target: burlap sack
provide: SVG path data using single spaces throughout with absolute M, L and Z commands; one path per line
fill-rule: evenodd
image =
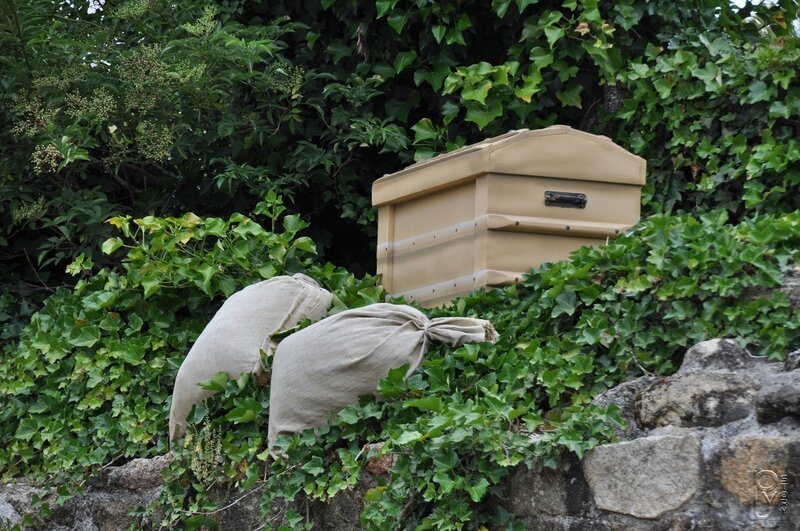
M 186 428 L 186 419 L 192 407 L 214 393 L 200 388 L 198 384 L 211 378 L 220 372 L 227 372 L 230 378 L 236 378 L 243 373 L 259 374 L 261 370 L 260 350 L 271 354 L 274 347 L 269 338 L 274 334 L 292 327 L 305 318 L 316 320 L 323 317 L 331 304 L 333 295 L 321 287 L 311 278 L 301 274 L 290 276 L 279 276 L 248 286 L 232 295 L 223 305 L 208 324 L 188 353 L 179 370 L 175 381 L 170 412 L 169 430 L 171 440 L 179 440 Z
M 497 340 L 496 332 L 489 321 L 469 318 L 439 318 L 430 320 L 419 311 L 409 306 L 380 303 L 343 312 L 325 319 L 287 337 L 277 347 L 272 366 L 268 438 L 269 447 L 274 450 L 274 443 L 279 435 L 293 433 L 324 424 L 330 415 L 357 401 L 360 395 L 375 393 L 379 380 L 387 376 L 389 370 L 409 363 L 407 378 L 416 370 L 427 350 L 430 341 L 442 342 L 455 346 L 471 343 Z

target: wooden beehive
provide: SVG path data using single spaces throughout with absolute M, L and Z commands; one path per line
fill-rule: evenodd
M 379 209 L 377 265 L 384 286 L 392 295 L 401 295 L 427 306 L 439 305 L 479 287 L 504 285 L 519 280 L 531 267 L 567 258 L 571 252 L 584 245 L 597 245 L 617 236 L 636 223 L 640 215 L 641 188 L 645 181 L 646 162 L 603 137 L 556 125 L 540 130 L 517 130 L 413 165 L 403 170 L 376 180 L 372 189 L 372 203 Z

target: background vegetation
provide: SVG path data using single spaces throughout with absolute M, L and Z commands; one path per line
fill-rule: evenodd
M 385 485 L 371 491 L 362 522 L 370 528 L 390 521 L 408 527 L 513 525 L 513 518 L 485 504 L 512 464 L 550 464 L 561 450 L 581 453 L 609 436 L 614 413 L 587 405 L 599 391 L 642 372 L 669 373 L 692 342 L 720 335 L 737 337 L 755 353 L 777 358 L 797 341 L 799 322 L 781 295 L 763 297 L 796 262 L 800 174 L 797 1 L 736 7 L 721 1 L 655 3 L 635 0 L 601 4 L 594 0 L 459 2 L 348 1 L 179 3 L 144 0 L 106 3 L 0 0 L 0 258 L 1 264 L 0 473 L 4 477 L 37 476 L 57 485 L 66 473 L 72 482 L 111 461 L 165 452 L 168 396 L 181 358 L 225 296 L 246 284 L 287 271 L 308 270 L 353 307 L 384 298 L 372 272 L 375 214 L 368 204 L 372 180 L 418 160 L 512 129 L 562 123 L 608 137 L 649 161 L 643 200 L 644 222 L 635 233 L 599 250 L 581 249 L 572 260 L 535 270 L 519 288 L 465 297 L 447 312 L 492 318 L 503 339 L 495 346 L 434 350 L 418 375 L 404 383 L 390 374 L 381 390 L 394 401 L 348 408 L 328 431 L 287 440 L 288 462 L 267 464 L 262 441 L 269 395 L 245 382 L 215 382 L 224 396 L 194 410 L 198 431 L 171 468 L 165 525 L 202 525 L 210 508 L 209 484 L 264 482 L 265 506 L 275 497 L 329 496 L 353 483 L 363 463 L 362 444 L 375 440 L 401 455 Z M 62 486 L 62 499 L 76 491 Z

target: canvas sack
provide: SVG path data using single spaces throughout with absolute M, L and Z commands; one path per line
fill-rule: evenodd
M 297 325 L 299 321 L 308 318 L 316 321 L 324 316 L 331 304 L 333 295 L 303 273 L 292 276 L 278 276 L 246 287 L 229 297 L 205 328 L 186 356 L 178 372 L 174 385 L 169 423 L 170 439 L 174 441 L 182 436 L 186 428 L 186 419 L 192 407 L 212 395 L 212 391 L 201 389 L 198 384 L 211 378 L 220 372 L 227 372 L 230 378 L 237 378 L 243 373 L 252 373 L 258 375 L 261 371 L 260 350 L 272 354 L 274 346 L 270 339 L 272 335 Z
M 412 374 L 420 364 L 431 340 L 454 346 L 496 340 L 496 332 L 489 321 L 469 318 L 439 318 L 430 320 L 421 312 L 409 306 L 380 303 L 339 313 L 314 324 L 283 339 L 276 349 L 272 367 L 268 437 L 269 448 L 273 449 L 278 435 L 294 433 L 326 423 L 330 415 L 357 401 L 360 395 L 375 393 L 379 380 L 386 377 L 390 369 L 409 363 L 406 378 Z

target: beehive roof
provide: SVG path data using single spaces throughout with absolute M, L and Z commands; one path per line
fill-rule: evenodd
M 515 130 L 412 165 L 398 172 L 384 176 L 374 182 L 372 192 L 372 203 L 376 206 L 404 201 L 461 183 L 486 173 L 495 173 L 621 183 L 642 186 L 645 181 L 646 161 L 629 152 L 606 137 L 579 131 L 563 125 L 555 125 L 537 130 Z

